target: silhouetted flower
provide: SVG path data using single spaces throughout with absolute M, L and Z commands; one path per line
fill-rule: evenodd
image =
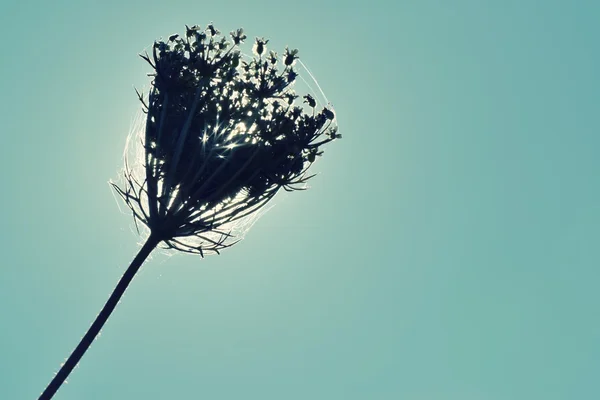
M 230 34 L 232 38 L 235 45 L 238 45 L 244 42 L 244 41 L 247 37 L 243 32 L 243 28 L 240 28 L 235 31 L 232 31 Z
M 278 60 L 277 57 L 277 53 L 274 51 L 270 51 L 269 54 L 269 62 L 274 65 L 276 64 Z
M 147 102 L 143 102 L 147 114 L 144 134 L 140 139 L 144 147 L 143 176 L 136 178 L 127 165 L 125 187 L 114 186 L 133 212 L 136 221 L 146 225 L 154 237 L 158 237 L 167 247 L 203 255 L 208 252 L 216 252 L 233 243 L 236 223 L 252 215 L 270 200 L 279 189 L 292 190 L 301 188 L 308 178 L 307 169 L 322 152 L 320 147 L 336 138 L 334 114 L 328 107 L 309 113 L 294 103 L 298 96 L 291 89 L 298 74 L 292 67 L 299 51 L 286 49 L 284 55 L 285 68 L 281 71 L 276 70 L 277 54 L 272 50 L 264 60 L 268 39 L 256 38 L 254 45 L 255 57 L 240 62 L 241 55 L 238 46 L 246 37 L 241 28 L 231 33 L 233 47 L 226 51 L 219 44 L 219 32 L 211 23 L 206 30 L 211 35 L 207 39 L 196 26 L 188 29 L 185 39 L 167 43 L 156 42 L 152 56 L 142 56 L 154 69 L 154 78 Z M 308 93 L 303 99 L 313 111 L 317 105 L 315 98 Z M 185 51 L 177 45 L 192 50 Z
M 258 36 L 255 40 L 255 44 L 253 50 L 255 54 L 260 56 L 264 53 L 266 46 L 266 44 L 270 41 L 263 38 L 258 38 Z
M 303 101 L 309 105 L 309 106 L 313 108 L 316 106 L 316 102 L 314 98 L 314 97 L 309 94 L 308 94 L 304 96 L 305 101 Z
M 311 110 L 307 111 L 295 102 L 298 97 L 291 88 L 298 74 L 292 67 L 297 57 L 297 50 L 285 50 L 283 71 L 277 71 L 277 54 L 273 51 L 263 60 L 268 40 L 257 38 L 254 47 L 256 57 L 240 62 L 242 55 L 237 47 L 247 38 L 242 29 L 231 32 L 232 47 L 211 22 L 205 30 L 196 25 L 186 28 L 185 38 L 172 34 L 167 41 L 155 41 L 151 54 L 140 55 L 154 70 L 148 98 L 136 91 L 146 116 L 144 126 L 132 137 L 138 157 L 133 166 L 127 158 L 124 171 L 125 183 L 121 186 L 112 184 L 132 212 L 136 226 L 141 223 L 147 227 L 150 234 L 89 329 L 42 394 L 39 400 L 50 400 L 79 361 L 102 328 L 145 259 L 161 242 L 169 248 L 202 255 L 208 252 L 218 252 L 236 242 L 236 234 L 245 230 L 238 225 L 249 220 L 281 190 L 301 190 L 308 179 L 307 171 L 318 156 L 323 155 L 322 146 L 340 137 L 332 110 L 327 107 L 317 112 L 315 98 L 309 94 L 303 97 Z
M 200 29 L 197 25 L 192 26 L 191 28 L 186 25 L 186 35 L 188 38 L 192 37 L 195 33 L 196 32 Z
M 214 27 L 212 23 L 207 26 L 207 30 L 209 31 L 211 36 L 215 36 L 221 33 L 219 31 Z
M 327 108 L 323 108 L 322 112 L 328 120 L 333 120 L 335 117 L 334 112 L 330 110 Z
M 287 66 L 292 66 L 294 63 L 297 58 L 298 60 L 298 49 L 289 50 L 286 46 L 284 54 L 284 64 Z

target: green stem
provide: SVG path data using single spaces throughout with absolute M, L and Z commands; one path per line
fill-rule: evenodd
M 145 260 L 158 244 L 160 241 L 157 237 L 150 235 L 146 242 L 131 263 L 119 281 L 117 285 L 99 314 L 85 335 L 64 364 L 41 395 L 38 400 L 47 400 L 51 399 L 66 379 L 85 353 L 106 322 L 135 275 Z

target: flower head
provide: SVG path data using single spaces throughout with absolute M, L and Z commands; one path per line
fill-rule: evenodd
M 240 28 L 235 31 L 232 31 L 230 34 L 235 45 L 238 45 L 244 42 L 244 41 L 247 37 L 243 32 L 243 28 Z
M 298 52 L 298 49 L 296 49 L 290 50 L 290 49 L 286 47 L 285 49 L 284 58 L 284 64 L 287 66 L 291 66 L 296 62 L 294 61 L 300 57 L 297 56 Z
M 211 22 L 207 27 L 207 32 L 208 30 L 211 36 L 215 36 L 221 33 L 217 30 Z
M 267 39 L 257 37 L 255 40 L 255 44 L 253 50 L 255 54 L 260 56 L 264 53 L 266 49 L 266 44 L 270 41 Z
M 297 73 L 291 66 L 297 55 L 286 50 L 283 70 L 277 71 L 277 54 L 271 51 L 267 60 L 262 58 L 267 40 L 257 37 L 254 48 L 257 56 L 239 63 L 242 57 L 238 46 L 246 37 L 241 28 L 230 33 L 234 44 L 228 49 L 219 32 L 211 23 L 207 29 L 209 36 L 197 26 L 187 28 L 185 38 L 173 34 L 167 42 L 158 41 L 153 47 L 152 55 L 141 55 L 154 69 L 151 89 L 147 99 L 138 94 L 146 114 L 144 128 L 139 134 L 142 173 L 136 175 L 134 168 L 126 161 L 124 186 L 112 184 L 133 212 L 135 221 L 143 224 L 168 247 L 192 253 L 216 252 L 234 243 L 235 225 L 251 218 L 282 188 L 289 191 L 302 188 L 308 179 L 308 168 L 322 152 L 322 146 L 338 138 L 334 112 L 328 107 L 315 112 L 316 100 L 310 95 L 303 97 L 310 107 L 310 112 L 294 102 L 298 97 L 291 89 Z

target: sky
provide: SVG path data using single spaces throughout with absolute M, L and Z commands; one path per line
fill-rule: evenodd
M 214 23 L 224 33 L 243 26 L 248 35 L 270 37 L 269 49 L 297 48 L 335 108 L 343 139 L 327 146 L 308 191 L 281 195 L 240 243 L 211 258 L 156 253 L 142 268 L 98 338 L 55 398 L 61 400 L 260 399 L 547 400 L 600 398 L 600 329 L 599 310 L 600 250 L 599 68 L 600 2 L 516 1 L 264 1 L 31 1 L 3 0 L 0 4 L 0 136 L 0 221 L 0 399 L 36 399 L 88 328 L 141 244 L 130 215 L 120 210 L 107 181 L 117 178 L 127 134 L 139 106 L 134 88 L 148 88 L 150 70 L 137 55 L 158 38 L 182 31 L 185 25 Z

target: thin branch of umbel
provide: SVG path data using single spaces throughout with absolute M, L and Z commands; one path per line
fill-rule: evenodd
M 307 93 L 300 104 L 292 87 L 299 73 L 294 69 L 299 50 L 286 48 L 281 57 L 266 48 L 269 41 L 263 38 L 255 38 L 252 57 L 242 56 L 239 47 L 247 38 L 242 28 L 231 32 L 228 40 L 210 23 L 206 29 L 187 26 L 183 37 L 176 34 L 153 44 L 151 52 L 140 55 L 152 68 L 150 89 L 147 97 L 135 90 L 145 116 L 144 131 L 134 138 L 134 146 L 139 142 L 143 156 L 137 166 L 126 159 L 122 184 L 110 183 L 132 213 L 137 228 L 143 224 L 150 233 L 144 245 L 127 270 L 89 330 L 40 397 L 45 400 L 51 399 L 94 340 L 145 259 L 161 242 L 165 248 L 201 255 L 216 253 L 240 241 L 238 225 L 254 217 L 282 188 L 287 191 L 302 190 L 307 180 L 313 177 L 307 173 L 314 160 L 323 154 L 322 146 L 341 137 L 337 132 L 334 113 L 330 107 L 317 108 L 317 101 Z

